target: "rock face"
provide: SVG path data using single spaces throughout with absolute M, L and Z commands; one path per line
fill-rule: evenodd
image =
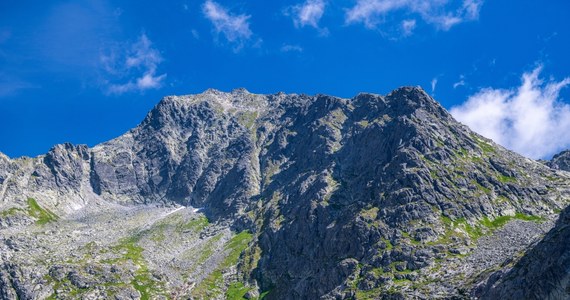
M 126 299 L 160 295 L 209 299 L 237 295 L 270 299 L 348 299 L 461 297 L 495 295 L 496 268 L 518 262 L 519 256 L 550 230 L 557 215 L 570 201 L 570 175 L 509 151 L 480 136 L 454 120 L 448 112 L 418 87 L 402 87 L 387 95 L 360 94 L 350 100 L 324 95 L 255 95 L 242 89 L 227 93 L 211 90 L 198 95 L 165 97 L 138 126 L 122 136 L 92 148 L 67 144 L 56 146 L 44 156 L 11 160 L 0 154 L 0 229 L 6 255 L 1 256 L 0 295 L 9 300 L 16 293 L 22 299 L 47 297 L 72 298 L 76 295 L 94 298 L 117 294 L 116 285 L 131 288 L 121 296 Z M 48 244 L 60 238 L 82 258 L 69 264 L 69 252 L 61 253 Z M 26 260 L 52 257 L 42 266 L 26 265 Z M 125 218 L 124 227 L 104 215 Z M 141 282 L 153 282 L 154 289 L 145 289 Z M 120 279 L 110 281 L 112 268 Z M 42 251 L 17 250 L 35 246 Z M 66 238 L 65 230 L 78 233 Z M 560 157 L 555 165 L 565 169 Z M 109 234 L 99 234 L 98 225 Z
M 551 161 L 548 162 L 548 165 L 552 168 L 560 170 L 569 171 L 570 171 L 570 150 L 566 150 L 554 156 Z

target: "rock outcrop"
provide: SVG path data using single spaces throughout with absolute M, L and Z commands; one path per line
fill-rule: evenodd
M 570 171 L 570 150 L 566 150 L 554 156 L 548 163 L 549 166 L 555 169 L 567 171 Z

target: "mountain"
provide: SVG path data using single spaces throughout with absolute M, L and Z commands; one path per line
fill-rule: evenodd
M 291 94 L 257 95 L 240 88 L 230 93 L 209 90 L 197 95 L 164 97 L 138 127 L 113 140 L 91 148 L 69 144 L 57 145 L 42 157 L 10 159 L 0 154 L 0 297 L 26 299 L 48 298 L 123 299 L 181 298 L 210 299 L 369 299 L 493 297 L 510 288 L 516 289 L 522 281 L 497 281 L 499 268 L 504 275 L 517 266 L 534 262 L 540 255 L 534 254 L 559 226 L 558 215 L 570 202 L 570 174 L 504 149 L 454 120 L 450 114 L 419 87 L 402 87 L 385 96 L 363 93 L 349 99 L 320 95 L 312 96 Z M 549 291 L 559 291 L 565 279 L 552 286 L 547 284 L 548 277 L 528 277 Z
M 547 162 L 547 163 L 551 168 L 556 169 L 567 171 L 570 171 L 570 150 L 566 150 L 554 156 L 551 161 Z

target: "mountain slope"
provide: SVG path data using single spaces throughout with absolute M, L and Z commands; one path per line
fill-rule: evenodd
M 46 297 L 73 298 L 78 295 L 101 299 L 125 290 L 121 297 L 137 299 L 158 294 L 171 297 L 222 298 L 234 295 L 272 299 L 415 297 L 465 297 L 505 261 L 514 261 L 550 229 L 558 212 L 569 204 L 570 175 L 508 151 L 459 124 L 440 105 L 419 88 L 404 87 L 384 96 L 362 93 L 350 100 L 324 95 L 254 95 L 242 89 L 227 93 L 211 90 L 198 95 L 165 97 L 148 115 L 140 125 L 120 137 L 90 149 L 85 146 L 57 145 L 42 157 L 10 160 L 0 155 L 0 229 L 3 247 L 0 294 L 7 298 L 17 293 L 21 299 Z M 27 263 L 32 259 L 45 261 L 37 266 Z M 60 250 L 49 245 L 54 241 L 63 245 Z M 112 269 L 120 274 L 117 279 L 107 273 Z

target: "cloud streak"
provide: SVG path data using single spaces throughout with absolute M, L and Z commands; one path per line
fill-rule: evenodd
M 357 0 L 356 5 L 346 11 L 345 20 L 347 24 L 362 23 L 369 29 L 374 29 L 387 20 L 399 13 L 403 16 L 417 15 L 425 22 L 432 25 L 441 30 L 448 30 L 454 26 L 463 22 L 470 21 L 478 19 L 480 10 L 482 5 L 482 0 L 463 0 L 462 2 L 450 0 Z M 404 34 L 408 32 L 404 26 Z
M 521 86 L 510 89 L 500 89 L 486 88 L 469 97 L 466 102 L 459 106 L 453 107 L 450 112 L 456 119 L 470 127 L 475 131 L 510 149 L 532 158 L 547 158 L 560 151 L 570 147 L 570 105 L 560 100 L 560 93 L 562 89 L 570 85 L 570 78 L 566 78 L 560 81 L 545 81 L 539 77 L 543 67 L 539 66 L 532 71 L 522 74 Z
M 106 81 L 107 85 L 107 92 L 111 94 L 121 94 L 134 91 L 142 92 L 149 89 L 157 89 L 162 86 L 167 74 L 157 74 L 157 70 L 158 66 L 163 60 L 160 52 L 153 47 L 152 43 L 146 35 L 142 34 L 137 41 L 129 46 L 126 53 L 121 53 L 121 50 L 115 50 L 120 53 L 113 53 L 110 55 L 105 55 L 101 57 L 101 61 L 108 76 L 117 77 L 116 81 L 123 81 L 122 83 Z
M 241 14 L 232 14 L 224 7 L 214 1 L 208 0 L 202 5 L 202 10 L 204 17 L 210 21 L 214 27 L 214 30 L 217 35 L 222 35 L 227 41 L 235 46 L 235 50 L 241 49 L 244 45 L 252 36 L 252 31 L 250 30 L 249 15 Z
M 285 44 L 280 48 L 281 52 L 296 52 L 300 53 L 303 52 L 303 48 L 302 47 L 298 45 Z

